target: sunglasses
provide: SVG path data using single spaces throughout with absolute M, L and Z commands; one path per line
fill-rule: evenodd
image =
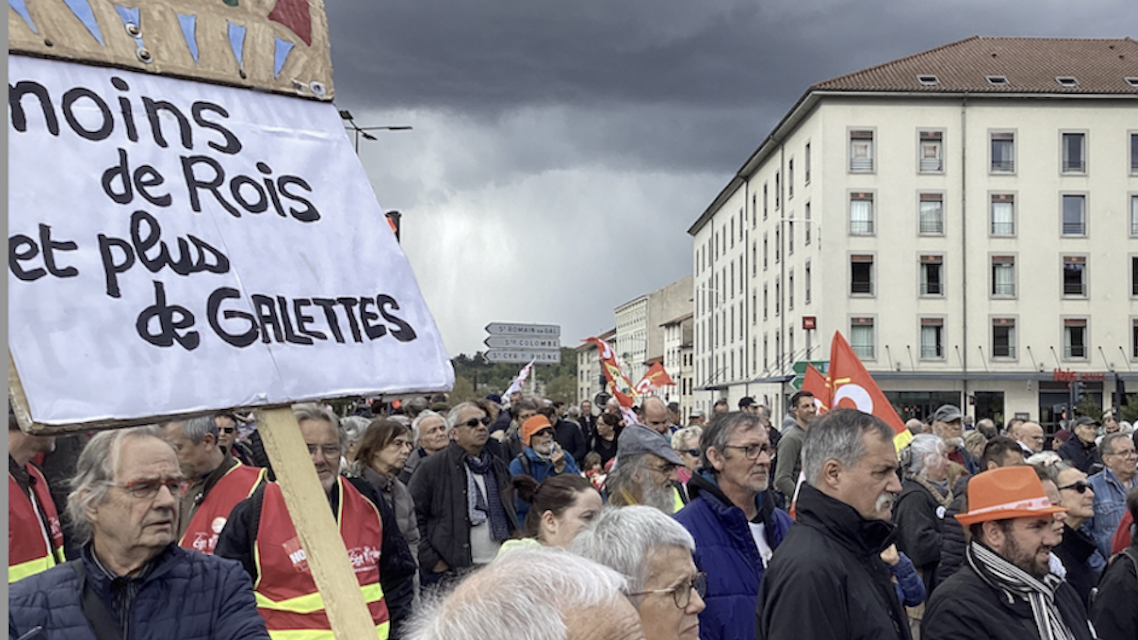
M 479 424 L 484 425 L 488 425 L 490 421 L 489 417 L 485 416 L 479 418 L 472 418 L 460 424 L 467 427 L 472 428 L 476 428 Z
M 224 427 L 220 428 L 221 433 L 231 434 L 235 432 L 237 428 L 233 427 Z
M 1090 487 L 1090 486 L 1085 480 L 1081 480 L 1066 486 L 1060 487 L 1059 486 L 1059 490 L 1063 490 L 1072 489 L 1080 494 L 1084 494 Z

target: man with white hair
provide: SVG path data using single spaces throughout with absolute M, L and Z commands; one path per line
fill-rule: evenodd
M 699 614 L 705 609 L 706 574 L 698 572 L 692 558 L 695 547 L 694 540 L 684 527 L 658 510 L 644 505 L 606 508 L 592 524 L 574 539 L 571 550 L 618 572 L 628 580 L 628 593 L 643 625 L 643 637 L 647 640 L 694 640 L 700 636 Z
M 890 522 L 892 507 L 901 488 L 896 472 L 898 464 L 893 429 L 877 417 L 853 409 L 839 408 L 827 412 L 812 423 L 803 443 L 803 471 L 805 476 L 796 505 L 797 519 L 766 570 L 758 595 L 756 639 L 765 640 L 804 638 L 815 640 L 910 640 L 908 619 L 897 597 L 889 570 L 879 556 L 892 543 L 896 527 Z
M 638 640 L 644 637 L 636 612 L 626 596 L 626 580 L 616 571 L 580 556 L 557 548 L 537 547 L 514 550 L 505 553 L 493 563 L 472 574 L 451 591 L 425 604 L 410 625 L 408 640 Z

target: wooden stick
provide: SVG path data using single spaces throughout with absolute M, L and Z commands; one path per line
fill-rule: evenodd
M 336 640 L 354 640 L 377 637 L 376 629 L 364 599 L 341 536 L 291 407 L 285 407 L 258 409 L 256 413 L 258 428 L 297 533 L 301 545 L 305 551 L 310 571 L 321 594 Z

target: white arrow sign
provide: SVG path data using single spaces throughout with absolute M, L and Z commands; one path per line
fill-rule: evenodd
M 559 364 L 561 361 L 561 350 L 517 350 L 491 349 L 484 353 L 487 360 L 491 362 L 516 363 L 528 363 L 532 361 L 539 363 Z
M 491 323 L 484 328 L 490 335 L 499 336 L 505 335 L 518 336 L 549 337 L 555 338 L 560 336 L 561 330 L 560 325 L 527 324 L 507 323 Z
M 561 347 L 559 338 L 535 338 L 512 336 L 492 336 L 485 339 L 484 343 L 487 347 L 494 348 L 519 349 L 558 349 Z

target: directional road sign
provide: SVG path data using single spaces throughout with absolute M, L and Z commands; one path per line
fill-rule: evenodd
M 493 348 L 516 349 L 560 349 L 560 338 L 539 338 L 516 336 L 492 336 L 485 339 L 484 344 L 488 347 Z
M 561 363 L 561 349 L 551 350 L 499 349 L 492 349 L 485 352 L 486 359 L 491 362 L 518 363 L 526 364 L 534 360 L 538 363 L 557 364 Z
M 491 323 L 484 328 L 491 336 L 501 336 L 505 335 L 556 338 L 560 336 L 561 330 L 560 325 L 530 324 L 506 323 Z
M 792 369 L 796 375 L 790 382 L 791 387 L 796 390 L 801 390 L 804 381 L 807 365 L 811 365 L 824 375 L 828 372 L 829 361 L 798 361 L 793 364 Z

